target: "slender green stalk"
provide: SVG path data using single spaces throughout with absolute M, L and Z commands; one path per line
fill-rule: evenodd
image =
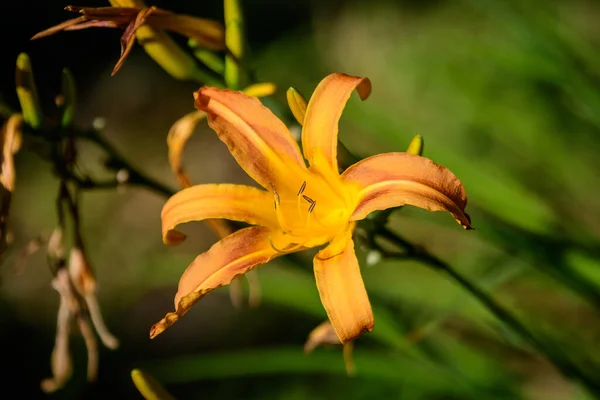
M 579 381 L 593 394 L 600 399 L 600 381 L 588 375 L 570 360 L 568 356 L 557 346 L 546 343 L 537 338 L 528 328 L 476 284 L 461 274 L 449 264 L 430 253 L 426 249 L 414 245 L 399 236 L 385 227 L 382 227 L 375 233 L 402 248 L 405 252 L 396 254 L 388 252 L 388 256 L 400 258 L 407 258 L 422 262 L 425 265 L 443 273 L 478 300 L 482 305 L 509 328 L 511 332 L 515 334 L 522 340 L 527 343 L 553 364 L 566 376 Z

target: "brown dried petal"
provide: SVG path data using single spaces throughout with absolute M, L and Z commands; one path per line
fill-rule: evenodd
M 304 352 L 309 353 L 319 346 L 325 344 L 339 345 L 341 343 L 330 321 L 326 320 L 311 331 L 306 342 L 304 346 Z
M 132 49 L 135 38 L 135 33 L 138 28 L 146 22 L 146 18 L 156 11 L 156 7 L 152 7 L 147 9 L 142 9 L 137 15 L 135 19 L 130 22 L 122 36 L 120 41 L 121 43 L 121 55 L 119 59 L 112 72 L 112 76 L 121 68 L 123 64 L 125 59 Z
M 73 295 L 70 288 L 69 277 L 67 271 L 63 269 L 59 270 L 52 282 L 52 286 L 60 294 L 60 303 L 57 320 L 57 327 L 55 345 L 51 358 L 51 366 L 53 377 L 45 379 L 41 382 L 41 387 L 44 392 L 51 393 L 61 388 L 70 379 L 72 372 L 72 364 L 69 349 L 69 334 L 70 322 L 75 308 Z

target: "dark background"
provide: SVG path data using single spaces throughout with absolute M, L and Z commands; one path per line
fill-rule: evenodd
M 598 377 L 600 328 L 599 312 L 600 162 L 600 79 L 598 2 L 579 0 L 573 2 L 413 1 L 248 1 L 243 1 L 253 66 L 261 80 L 278 83 L 278 94 L 264 101 L 283 106 L 284 90 L 292 84 L 307 95 L 326 74 L 336 71 L 371 77 L 374 95 L 364 104 L 353 98 L 342 118 L 342 139 L 358 156 L 404 150 L 415 133 L 425 136 L 425 155 L 450 168 L 466 185 L 475 232 L 464 232 L 446 215 L 405 208 L 392 216 L 391 227 L 440 256 L 483 287 L 553 348 L 564 352 L 591 376 Z M 18 393 L 18 398 L 140 398 L 129 377 L 132 367 L 149 369 L 177 398 L 240 399 L 586 399 L 593 398 L 523 343 L 460 288 L 443 276 L 413 262 L 387 261 L 367 268 L 365 251 L 358 253 L 370 298 L 390 320 L 377 316 L 376 331 L 356 342 L 357 377 L 345 377 L 340 348 L 334 347 L 303 357 L 301 348 L 309 332 L 325 318 L 312 281 L 310 256 L 301 256 L 295 264 L 284 261 L 258 269 L 264 297 L 260 309 L 234 309 L 224 288 L 207 297 L 169 331 L 150 342 L 147 329 L 170 309 L 178 278 L 187 264 L 215 240 L 210 231 L 199 224 L 187 227 L 191 240 L 174 249 L 161 245 L 159 210 L 166 199 L 141 189 L 90 192 L 83 199 L 84 234 L 99 283 L 99 297 L 109 328 L 121 339 L 121 347 L 113 352 L 101 347 L 99 382 L 85 384 L 85 347 L 75 329 L 70 340 L 75 373 L 66 387 L 53 395 L 43 395 L 38 383 L 49 375 L 58 297 L 51 287 L 43 252 L 32 257 L 22 275 L 13 272 L 18 253 L 33 236 L 47 236 L 56 223 L 53 205 L 57 182 L 45 162 L 26 148 L 17 155 L 17 188 L 10 216 L 16 242 L 4 262 L 0 290 L 0 330 L 5 364 L 0 379 L 3 393 Z M 98 115 L 108 120 L 104 135 L 137 166 L 174 189 L 177 184 L 167 165 L 165 138 L 170 125 L 193 108 L 191 93 L 200 83 L 174 81 L 137 46 L 115 78 L 109 74 L 119 55 L 119 31 L 104 28 L 62 33 L 32 42 L 30 36 L 76 15 L 62 10 L 68 4 L 54 0 L 45 2 L 15 1 L 2 5 L 4 14 L 0 93 L 12 108 L 19 109 L 14 86 L 14 62 L 21 51 L 30 55 L 44 109 L 50 112 L 64 66 L 72 70 L 78 85 L 77 127 L 87 128 Z M 195 183 L 249 181 L 211 131 L 202 126 L 189 144 L 185 161 Z M 157 1 L 152 4 L 169 10 L 222 20 L 222 2 L 210 1 Z M 95 172 L 102 159 L 95 148 L 82 147 L 86 167 Z M 420 328 L 432 326 L 424 340 L 396 346 Z M 84 6 L 106 6 L 104 1 L 88 1 Z

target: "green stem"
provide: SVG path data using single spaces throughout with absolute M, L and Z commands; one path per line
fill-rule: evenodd
M 80 136 L 93 142 L 103 149 L 109 156 L 109 165 L 116 170 L 123 169 L 127 171 L 129 175 L 127 182 L 129 184 L 146 187 L 146 188 L 166 197 L 172 196 L 176 191 L 148 176 L 136 168 L 122 156 L 116 148 L 106 139 L 95 131 L 89 131 Z M 91 188 L 108 187 L 113 187 L 118 185 L 118 181 L 110 181 L 99 184 L 90 184 L 83 188 Z M 93 181 L 87 181 L 91 183 Z
M 432 254 L 425 249 L 412 244 L 385 227 L 379 227 L 375 233 L 404 249 L 404 253 L 394 253 L 386 252 L 389 257 L 412 259 L 421 262 L 429 267 L 444 273 L 474 297 L 497 318 L 508 326 L 512 332 L 525 342 L 538 351 L 549 361 L 553 364 L 566 376 L 579 381 L 592 393 L 600 399 L 600 382 L 587 375 L 562 352 L 559 347 L 542 342 L 533 334 L 513 315 L 473 282 L 461 274 L 450 265 Z

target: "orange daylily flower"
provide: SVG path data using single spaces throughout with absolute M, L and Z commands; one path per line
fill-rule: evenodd
M 81 14 L 81 16 L 66 21 L 36 34 L 31 39 L 37 39 L 51 35 L 61 31 L 78 30 L 94 27 L 113 28 L 123 28 L 124 32 L 121 38 L 121 55 L 112 72 L 113 76 L 120 68 L 133 46 L 136 31 L 145 24 L 160 30 L 166 30 L 178 33 L 196 41 L 199 46 L 212 50 L 223 50 L 225 47 L 223 26 L 219 22 L 207 19 L 174 13 L 155 7 L 90 7 L 67 6 L 65 10 Z
M 466 229 L 470 229 L 470 219 L 464 211 L 468 199 L 460 180 L 446 168 L 418 155 L 400 152 L 380 154 L 362 160 L 339 174 L 337 161 L 338 122 L 347 101 L 354 90 L 364 99 L 370 94 L 371 87 L 369 79 L 334 73 L 322 80 L 311 97 L 303 121 L 302 141 L 303 155 L 286 126 L 255 98 L 236 92 L 204 86 L 194 94 L 197 109 L 207 113 L 209 123 L 240 165 L 262 188 L 229 184 L 201 184 L 182 190 L 169 199 L 162 209 L 163 242 L 171 245 L 181 243 L 186 237 L 175 228 L 180 224 L 210 218 L 222 218 L 252 224 L 224 238 L 194 260 L 182 276 L 175 299 L 175 312 L 169 313 L 151 329 L 150 336 L 155 337 L 183 316 L 195 302 L 214 289 L 229 284 L 235 277 L 284 254 L 318 246 L 327 245 L 314 257 L 314 271 L 319 294 L 330 321 L 341 343 L 345 344 L 373 329 L 374 319 L 355 253 L 352 233 L 356 222 L 374 211 L 410 204 L 432 211 L 448 211 Z

